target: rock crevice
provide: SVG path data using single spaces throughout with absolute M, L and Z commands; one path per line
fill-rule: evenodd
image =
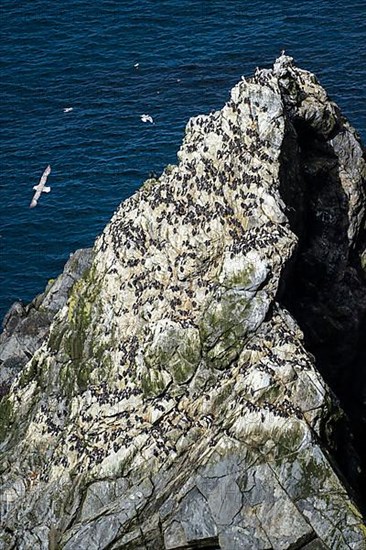
M 288 139 L 291 155 L 285 146 L 287 157 L 283 159 L 282 196 L 288 207 L 291 227 L 299 237 L 298 249 L 291 262 L 291 273 L 286 273 L 280 300 L 296 319 L 304 333 L 306 348 L 315 355 L 317 367 L 340 401 L 348 416 L 356 438 L 351 443 L 350 424 L 344 416 L 337 428 L 333 427 L 332 444 L 338 447 L 338 452 L 334 450 L 342 470 L 359 494 L 361 501 L 366 502 L 366 485 L 364 472 L 360 475 L 360 464 L 366 464 L 366 452 L 362 435 L 366 426 L 366 413 L 363 399 L 366 392 L 366 372 L 364 364 L 357 359 L 365 355 L 364 328 L 366 309 L 366 286 L 361 254 L 365 247 L 364 227 L 365 185 L 364 151 L 359 145 L 355 132 L 341 115 L 336 106 L 331 105 L 332 109 L 315 109 L 306 96 L 302 102 L 296 101 L 296 93 L 292 92 L 289 118 L 293 128 Z M 289 91 L 283 83 L 280 87 L 285 104 L 289 104 Z

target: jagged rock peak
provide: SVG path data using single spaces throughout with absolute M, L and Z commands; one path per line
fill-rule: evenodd
M 345 233 L 348 249 L 358 248 L 365 216 L 364 188 L 365 166 L 358 137 L 312 74 L 296 67 L 290 57 L 282 55 L 271 70 L 257 70 L 252 79 L 242 79 L 232 90 L 228 103 L 219 111 L 189 120 L 176 166 L 168 166 L 159 178 L 152 178 L 120 206 L 94 246 L 91 268 L 72 286 L 67 302 L 54 317 L 49 335 L 18 376 L 1 402 L 2 548 L 131 549 L 221 548 L 226 550 L 264 548 L 366 548 L 365 529 L 352 492 L 331 461 L 323 434 L 332 431 L 342 414 L 339 404 L 319 373 L 295 318 L 283 306 L 284 287 L 297 257 L 306 223 L 306 175 L 337 171 L 338 182 L 347 200 Z M 331 153 L 303 159 L 304 139 Z M 323 205 L 316 211 L 331 214 L 331 205 Z

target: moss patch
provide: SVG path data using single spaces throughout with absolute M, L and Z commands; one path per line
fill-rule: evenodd
M 48 349 L 52 352 L 57 352 L 59 349 L 64 335 L 67 330 L 67 326 L 64 324 L 56 323 L 52 325 L 51 326 L 51 330 L 49 338 L 47 343 Z
M 217 394 L 212 406 L 213 408 L 213 412 L 216 416 L 222 412 L 222 409 L 225 404 L 225 403 L 230 397 L 233 394 L 234 390 L 235 383 L 234 382 L 230 382 L 225 384 L 220 387 L 220 389 Z
M 156 369 L 148 368 L 142 375 L 141 380 L 141 384 L 144 396 L 144 397 L 151 398 L 156 397 L 160 395 L 164 392 L 171 380 L 168 374 L 164 371 L 160 371 Z
M 166 368 L 171 374 L 175 383 L 180 384 L 186 383 L 193 375 L 197 368 L 201 358 L 201 350 L 198 332 L 193 332 L 189 333 L 185 330 L 182 334 L 182 339 L 175 353 L 167 363 Z
M 248 298 L 232 292 L 226 292 L 219 298 L 212 302 L 204 314 L 200 327 L 200 332 L 201 340 L 206 349 L 210 349 L 216 344 L 219 339 L 240 325 L 246 317 L 246 313 L 249 303 Z
M 21 389 L 23 388 L 36 378 L 38 371 L 38 363 L 37 359 L 33 358 L 29 364 L 22 370 L 18 383 L 19 388 Z
M 243 289 L 247 288 L 251 285 L 253 276 L 254 269 L 252 265 L 248 264 L 245 268 L 236 270 L 226 274 L 223 284 L 226 288 L 238 288 Z
M 162 368 L 171 375 L 175 383 L 182 384 L 187 382 L 193 375 L 201 359 L 201 347 L 199 335 L 197 329 L 191 328 L 183 328 L 179 325 L 172 324 L 167 326 L 156 341 L 146 350 L 144 355 L 145 363 L 148 369 L 159 371 Z
M 241 351 L 243 344 L 242 340 L 247 331 L 247 326 L 245 322 L 251 312 L 250 303 L 246 297 L 234 292 L 228 291 L 220 299 L 212 302 L 203 317 L 200 326 L 200 334 L 203 347 L 206 352 L 208 361 L 217 368 L 225 368 Z
M 13 408 L 9 396 L 4 396 L 0 402 L 0 441 L 4 440 L 12 423 L 13 412 Z
M 173 378 L 176 383 L 181 384 L 187 382 L 191 377 L 194 371 L 194 370 L 190 364 L 182 360 L 182 361 L 177 360 L 176 362 L 170 365 L 170 370 L 172 374 Z
M 96 271 L 94 265 L 84 273 L 83 277 L 74 284 L 70 292 L 68 303 L 68 326 L 64 324 L 51 334 L 50 342 L 55 346 L 60 346 L 73 363 L 64 370 L 62 380 L 66 385 L 65 389 L 69 392 L 76 386 L 83 392 L 89 385 L 91 373 L 97 365 L 95 358 L 98 338 L 98 312 L 101 286 L 101 282 L 96 276 Z

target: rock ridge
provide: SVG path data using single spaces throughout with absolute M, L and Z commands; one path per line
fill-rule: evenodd
M 13 303 L 3 320 L 2 325 L 3 330 L 0 336 L 0 389 L 1 395 L 6 393 L 15 377 L 45 340 L 48 336 L 51 323 L 56 313 L 66 304 L 69 291 L 73 285 L 90 265 L 92 258 L 92 249 L 79 249 L 74 252 L 66 263 L 63 272 L 54 280 L 50 280 L 44 292 L 36 297 L 32 302 L 26 305 L 19 301 Z
M 1 548 L 130 549 L 218 548 L 223 549 L 366 548 L 366 529 L 358 506 L 363 496 L 357 490 L 363 475 L 362 446 L 352 441 L 340 404 L 320 373 L 342 373 L 347 366 L 364 386 L 362 331 L 365 325 L 365 192 L 366 166 L 359 138 L 312 74 L 296 67 L 291 57 L 282 54 L 271 69 L 257 70 L 251 79 L 240 79 L 222 110 L 189 120 L 176 166 L 168 166 L 159 178 L 150 178 L 134 195 L 122 203 L 93 247 L 89 265 L 68 290 L 67 299 L 54 316 L 48 333 L 0 401 Z M 341 383 L 335 374 L 331 385 L 335 392 Z M 341 465 L 345 451 L 353 461 Z M 356 338 L 359 348 L 350 356 Z M 360 407 L 347 411 L 355 417 Z M 361 433 L 364 409 L 357 430 Z

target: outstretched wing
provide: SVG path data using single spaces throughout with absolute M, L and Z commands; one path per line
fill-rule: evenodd
M 49 174 L 50 174 L 51 170 L 51 166 L 49 165 L 48 165 L 45 170 L 40 180 L 39 185 L 41 186 L 45 185 L 46 182 Z

